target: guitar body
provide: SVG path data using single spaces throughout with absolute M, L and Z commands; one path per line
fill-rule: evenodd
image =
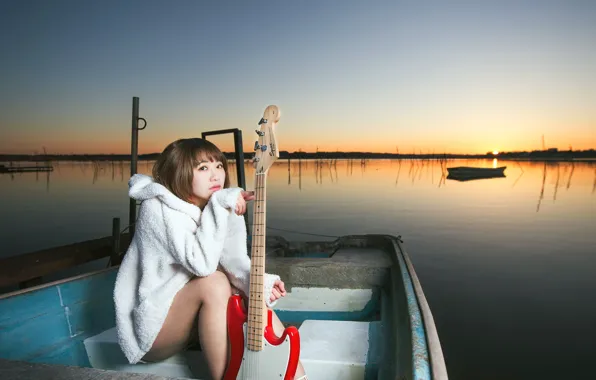
M 299 360 L 300 348 L 299 332 L 296 327 L 291 326 L 285 329 L 280 338 L 275 334 L 272 322 L 272 311 L 267 309 L 267 323 L 264 330 L 264 348 L 260 351 L 250 351 L 245 344 L 247 337 L 247 313 L 242 302 L 241 296 L 235 295 L 229 299 L 227 311 L 228 332 L 230 343 L 230 357 L 226 372 L 223 380 L 256 380 L 279 379 L 290 380 L 294 379 Z

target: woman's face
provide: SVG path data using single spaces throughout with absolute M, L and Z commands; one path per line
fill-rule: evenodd
M 192 194 L 190 202 L 202 208 L 207 204 L 207 203 L 213 193 L 223 188 L 224 186 L 226 173 L 225 172 L 222 162 L 218 161 L 208 161 L 202 160 L 193 170 Z

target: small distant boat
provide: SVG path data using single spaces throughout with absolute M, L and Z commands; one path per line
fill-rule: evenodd
M 447 179 L 452 179 L 460 181 L 467 181 L 469 180 L 505 177 L 504 173 L 506 166 L 495 168 L 491 168 L 469 167 L 462 166 L 458 167 L 446 168 L 449 174 Z

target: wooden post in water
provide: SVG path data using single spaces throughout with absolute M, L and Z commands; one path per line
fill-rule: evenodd
M 120 253 L 119 255 L 120 249 L 120 218 L 113 218 L 112 233 L 112 244 L 111 257 L 110 261 L 112 266 L 120 265 Z

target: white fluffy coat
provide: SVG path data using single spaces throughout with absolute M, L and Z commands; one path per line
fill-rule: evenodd
M 129 196 L 141 202 L 134 237 L 120 266 L 115 285 L 114 297 L 118 338 L 121 349 L 130 363 L 137 363 L 150 349 L 164 322 L 175 295 L 194 276 L 207 276 L 215 272 L 219 264 L 224 269 L 231 283 L 247 295 L 249 294 L 250 260 L 247 254 L 246 229 L 243 217 L 235 214 L 234 210 L 241 188 L 223 189 L 214 193 L 202 212 L 198 207 L 177 197 L 166 188 L 146 175 L 136 174 L 129 181 Z M 269 301 L 273 284 L 280 276 L 266 274 L 264 295 L 268 306 L 273 306 Z

